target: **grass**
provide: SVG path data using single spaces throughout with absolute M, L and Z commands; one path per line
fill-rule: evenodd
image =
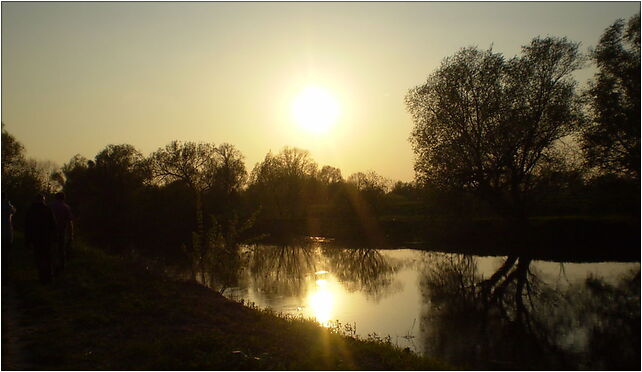
M 3 281 L 3 305 L 10 295 L 16 304 L 13 311 L 3 309 L 3 327 L 9 317 L 15 317 L 17 327 L 3 328 L 3 369 L 10 365 L 16 369 L 61 370 L 272 370 L 324 370 L 347 369 L 380 370 L 412 370 L 445 369 L 447 365 L 399 349 L 379 339 L 363 340 L 345 336 L 336 330 L 324 328 L 310 320 L 279 316 L 270 311 L 248 307 L 225 298 L 195 283 L 174 281 L 118 257 L 110 256 L 98 250 L 86 247 L 79 249 L 64 274 L 51 285 L 44 286 L 38 283 L 30 252 L 25 252 L 19 240 L 16 245 L 16 266 L 12 273 L 10 282 Z M 19 349 L 18 360 L 5 359 L 6 342 L 14 342 Z

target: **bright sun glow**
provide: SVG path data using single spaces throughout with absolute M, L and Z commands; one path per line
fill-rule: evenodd
M 327 327 L 329 326 L 332 315 L 333 305 L 333 298 L 332 291 L 328 288 L 326 279 L 320 279 L 316 281 L 316 289 L 309 297 L 308 302 L 309 306 L 313 312 L 316 319 L 322 326 Z
M 334 295 L 331 283 L 328 277 L 328 271 L 323 270 L 315 272 L 313 288 L 307 299 L 307 305 L 316 319 L 322 326 L 326 327 L 330 326 L 330 321 L 332 320 L 334 304 Z
M 334 125 L 339 115 L 339 106 L 335 98 L 327 91 L 316 86 L 308 86 L 296 96 L 292 104 L 292 115 L 294 119 L 300 126 L 309 131 L 315 133 L 325 133 Z

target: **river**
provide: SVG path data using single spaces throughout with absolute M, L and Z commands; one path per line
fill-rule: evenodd
M 341 328 L 362 338 L 380 338 L 418 353 L 447 360 L 457 367 L 477 369 L 640 369 L 640 262 L 563 263 L 533 260 L 526 257 L 487 257 L 406 249 L 384 250 L 336 246 L 332 244 L 312 241 L 306 244 L 292 245 L 248 245 L 241 248 L 242 268 L 236 285 L 225 290 L 226 297 L 253 303 L 262 308 L 315 319 L 324 326 Z

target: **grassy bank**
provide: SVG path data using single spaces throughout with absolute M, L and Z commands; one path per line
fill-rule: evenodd
M 346 337 L 307 320 L 282 318 L 270 312 L 250 308 L 229 300 L 197 284 L 171 280 L 128 261 L 88 248 L 79 250 L 66 271 L 55 283 L 44 287 L 38 283 L 29 252 L 24 251 L 17 241 L 16 266 L 9 280 L 2 280 L 3 322 L 2 368 L 53 370 L 158 370 L 307 369 L 444 369 L 445 365 L 398 349 L 389 344 Z

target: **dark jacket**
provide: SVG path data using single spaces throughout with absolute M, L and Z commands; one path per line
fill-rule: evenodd
M 39 202 L 34 202 L 29 208 L 26 213 L 25 226 L 25 238 L 27 243 L 40 244 L 47 244 L 52 242 L 55 236 L 56 223 L 51 209 L 43 203 Z

